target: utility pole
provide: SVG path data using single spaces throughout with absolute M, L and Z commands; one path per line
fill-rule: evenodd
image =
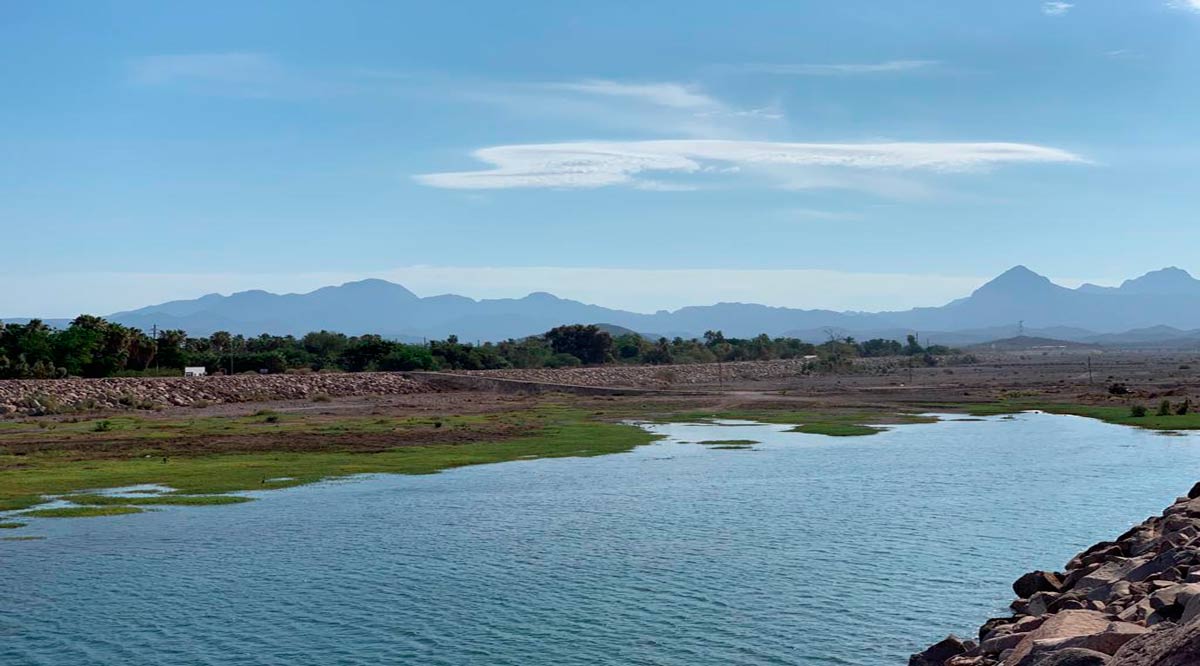
M 1089 386 L 1093 386 L 1092 358 L 1090 354 L 1087 358 L 1087 364 L 1089 380 Z
M 155 343 L 155 357 L 156 371 L 160 369 L 158 348 L 159 344 L 159 338 L 157 324 L 152 324 L 152 332 Z

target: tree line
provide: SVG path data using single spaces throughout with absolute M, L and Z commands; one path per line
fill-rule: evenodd
M 455 336 L 422 344 L 401 343 L 378 335 L 351 336 L 331 331 L 311 332 L 300 337 L 263 334 L 253 338 L 221 331 L 208 336 L 190 336 L 181 330 L 164 330 L 153 334 L 85 314 L 59 330 L 35 319 L 25 324 L 0 324 L 0 378 L 34 378 L 180 375 L 184 367 L 202 366 L 210 373 L 346 371 L 465 370 L 516 368 L 549 368 L 612 364 L 676 364 L 768 360 L 810 357 L 832 370 L 856 357 L 921 356 L 928 365 L 931 358 L 955 351 L 943 346 L 921 346 L 912 334 L 905 345 L 895 340 L 875 339 L 859 342 L 850 337 L 833 337 L 819 345 L 788 337 L 731 338 L 718 331 L 707 331 L 702 339 L 661 338 L 654 342 L 632 332 L 614 335 L 593 324 L 559 326 L 541 335 L 482 344 L 463 343 Z

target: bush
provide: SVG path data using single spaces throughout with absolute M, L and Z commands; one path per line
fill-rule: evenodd
M 1112 395 L 1125 395 L 1129 393 L 1129 389 L 1124 383 L 1114 382 L 1108 386 L 1108 393 Z
M 1171 415 L 1172 411 L 1172 407 L 1170 401 L 1166 399 L 1163 399 L 1160 404 L 1157 412 L 1157 416 L 1167 416 Z
M 1141 418 L 1146 416 L 1147 412 L 1147 408 L 1142 405 L 1133 405 L 1130 409 L 1130 413 L 1131 417 L 1137 418 Z
M 545 361 L 545 367 L 550 368 L 576 367 L 582 364 L 581 360 L 572 354 L 566 353 L 556 353 Z
M 310 398 L 312 402 L 321 403 L 329 402 L 333 399 L 328 394 L 324 393 L 313 394 Z
M 93 430 L 95 432 L 108 432 L 112 429 L 112 425 L 111 421 L 107 420 L 100 420 L 94 425 Z
M 1185 400 L 1176 407 L 1175 412 L 1178 415 L 1182 416 L 1187 414 L 1190 410 L 1190 398 L 1185 398 Z

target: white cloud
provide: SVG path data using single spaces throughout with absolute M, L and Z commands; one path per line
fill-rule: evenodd
M 1052 1 L 1048 2 L 1044 2 L 1042 6 L 1042 12 L 1047 15 L 1052 16 L 1059 16 L 1064 15 L 1070 11 L 1075 6 L 1074 4 L 1060 1 Z
M 635 185 L 642 173 L 708 174 L 710 168 L 751 167 L 756 169 L 791 168 L 817 168 L 842 170 L 964 172 L 1011 163 L 1065 163 L 1086 161 L 1062 149 L 1019 143 L 893 143 L 829 144 L 720 140 L 661 140 L 621 142 L 587 142 L 496 146 L 477 150 L 472 155 L 493 168 L 474 171 L 424 174 L 414 178 L 427 186 L 455 189 L 493 189 L 531 187 L 592 188 L 616 185 Z
M 1174 0 L 1168 2 L 1168 6 L 1178 9 L 1186 10 L 1200 13 L 1200 0 Z
M 874 63 L 844 63 L 814 64 L 810 63 L 788 64 L 754 63 L 732 67 L 737 70 L 770 74 L 812 76 L 846 76 L 897 73 L 909 72 L 934 67 L 941 63 L 936 60 L 909 59 L 911 60 L 896 60 Z
M 625 83 L 608 80 L 587 80 L 573 83 L 557 83 L 545 84 L 545 88 L 585 94 L 632 99 L 660 106 L 682 109 L 710 109 L 722 107 L 722 103 L 690 86 L 672 82 L 658 83 Z

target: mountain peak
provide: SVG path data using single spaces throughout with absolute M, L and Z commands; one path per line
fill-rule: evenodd
M 1001 274 L 976 290 L 975 294 L 1002 292 L 1019 292 L 1031 290 L 1041 290 L 1055 286 L 1048 278 L 1037 273 L 1022 265 L 1017 265 Z
M 1123 291 L 1131 293 L 1187 293 L 1200 291 L 1200 280 L 1196 280 L 1190 273 L 1177 267 L 1172 266 L 1147 273 L 1137 278 L 1127 280 L 1119 287 Z

